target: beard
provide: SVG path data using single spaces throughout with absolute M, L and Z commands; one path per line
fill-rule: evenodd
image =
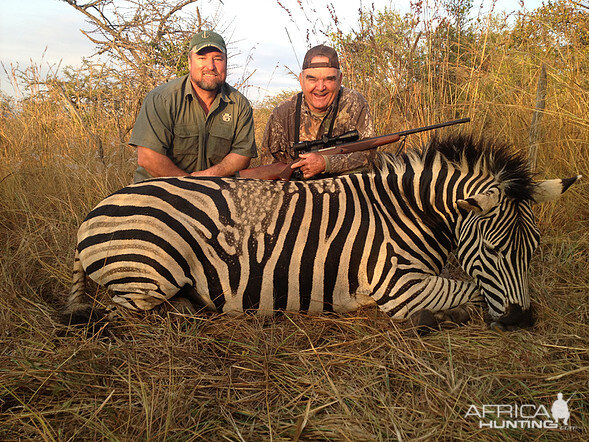
M 221 86 L 224 82 L 220 75 L 215 76 L 217 77 L 209 78 L 204 78 L 204 76 L 197 80 L 195 82 L 199 88 L 208 91 L 217 91 Z

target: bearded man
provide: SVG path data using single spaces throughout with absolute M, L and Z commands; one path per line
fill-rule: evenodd
M 333 48 L 323 45 L 319 45 L 312 48 L 306 53 L 299 79 L 301 91 L 282 103 L 274 109 L 266 125 L 260 152 L 261 164 L 270 164 L 274 162 L 290 163 L 297 158 L 301 159 L 290 167 L 300 169 L 304 178 L 309 178 L 321 173 L 338 174 L 359 170 L 366 167 L 374 156 L 374 150 L 356 152 L 348 154 L 324 155 L 318 153 L 296 154 L 292 144 L 304 141 L 310 141 L 338 136 L 353 130 L 357 130 L 361 139 L 375 136 L 372 120 L 366 100 L 360 93 L 342 86 L 342 74 L 337 53 Z
M 233 176 L 240 170 L 248 167 L 251 159 L 257 156 L 251 104 L 243 95 L 226 83 L 227 69 L 227 52 L 225 42 L 219 34 L 211 31 L 203 31 L 194 35 L 190 41 L 188 55 L 189 73 L 157 87 L 147 94 L 135 123 L 129 144 L 137 148 L 138 167 L 134 176 L 135 183 L 153 177 L 174 176 Z

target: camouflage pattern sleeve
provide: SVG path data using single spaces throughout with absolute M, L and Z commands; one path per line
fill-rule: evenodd
M 323 155 L 326 163 L 325 173 L 338 174 L 360 170 L 366 169 L 369 164 L 374 160 L 376 149 L 371 149 L 371 150 L 355 152 L 347 154 Z
M 292 160 L 287 150 L 292 146 L 292 141 L 289 141 L 289 137 L 290 131 L 288 127 L 289 121 L 287 114 L 289 102 L 275 108 L 269 118 L 265 128 L 259 154 L 261 165 L 271 164 L 278 161 L 285 162 L 289 162 Z
M 270 116 L 265 127 L 262 141 L 259 147 L 259 157 L 261 165 L 273 164 L 274 160 L 270 150 L 270 146 L 279 142 L 278 139 L 281 131 L 275 117 L 275 110 Z
M 359 133 L 361 139 L 368 138 L 376 136 L 374 129 L 372 118 L 368 105 L 365 99 L 362 95 L 358 93 L 357 102 L 357 119 L 355 127 L 356 127 Z

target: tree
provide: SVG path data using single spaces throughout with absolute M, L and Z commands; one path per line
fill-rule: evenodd
M 84 15 L 92 28 L 81 32 L 96 45 L 96 53 L 108 71 L 108 81 L 112 91 L 121 95 L 110 99 L 117 103 L 117 108 L 129 117 L 119 131 L 123 135 L 130 131 L 145 94 L 154 87 L 176 75 L 187 73 L 187 50 L 190 36 L 202 28 L 215 28 L 215 20 L 203 20 L 197 7 L 193 12 L 187 10 L 189 5 L 195 4 L 199 0 L 116 0 L 91 0 L 83 4 L 77 0 L 62 0 Z

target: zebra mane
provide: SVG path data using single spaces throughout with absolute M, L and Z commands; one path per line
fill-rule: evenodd
M 431 170 L 438 158 L 443 162 L 471 171 L 477 170 L 491 174 L 504 192 L 510 198 L 525 201 L 532 200 L 535 186 L 527 158 L 523 152 L 517 152 L 510 146 L 505 143 L 487 139 L 477 138 L 471 135 L 450 135 L 442 138 L 435 136 L 420 150 L 414 150 L 397 156 L 391 153 L 378 153 L 374 165 L 375 172 L 386 173 L 394 172 L 398 173 L 406 168 L 408 164 L 420 164 L 423 168 Z

